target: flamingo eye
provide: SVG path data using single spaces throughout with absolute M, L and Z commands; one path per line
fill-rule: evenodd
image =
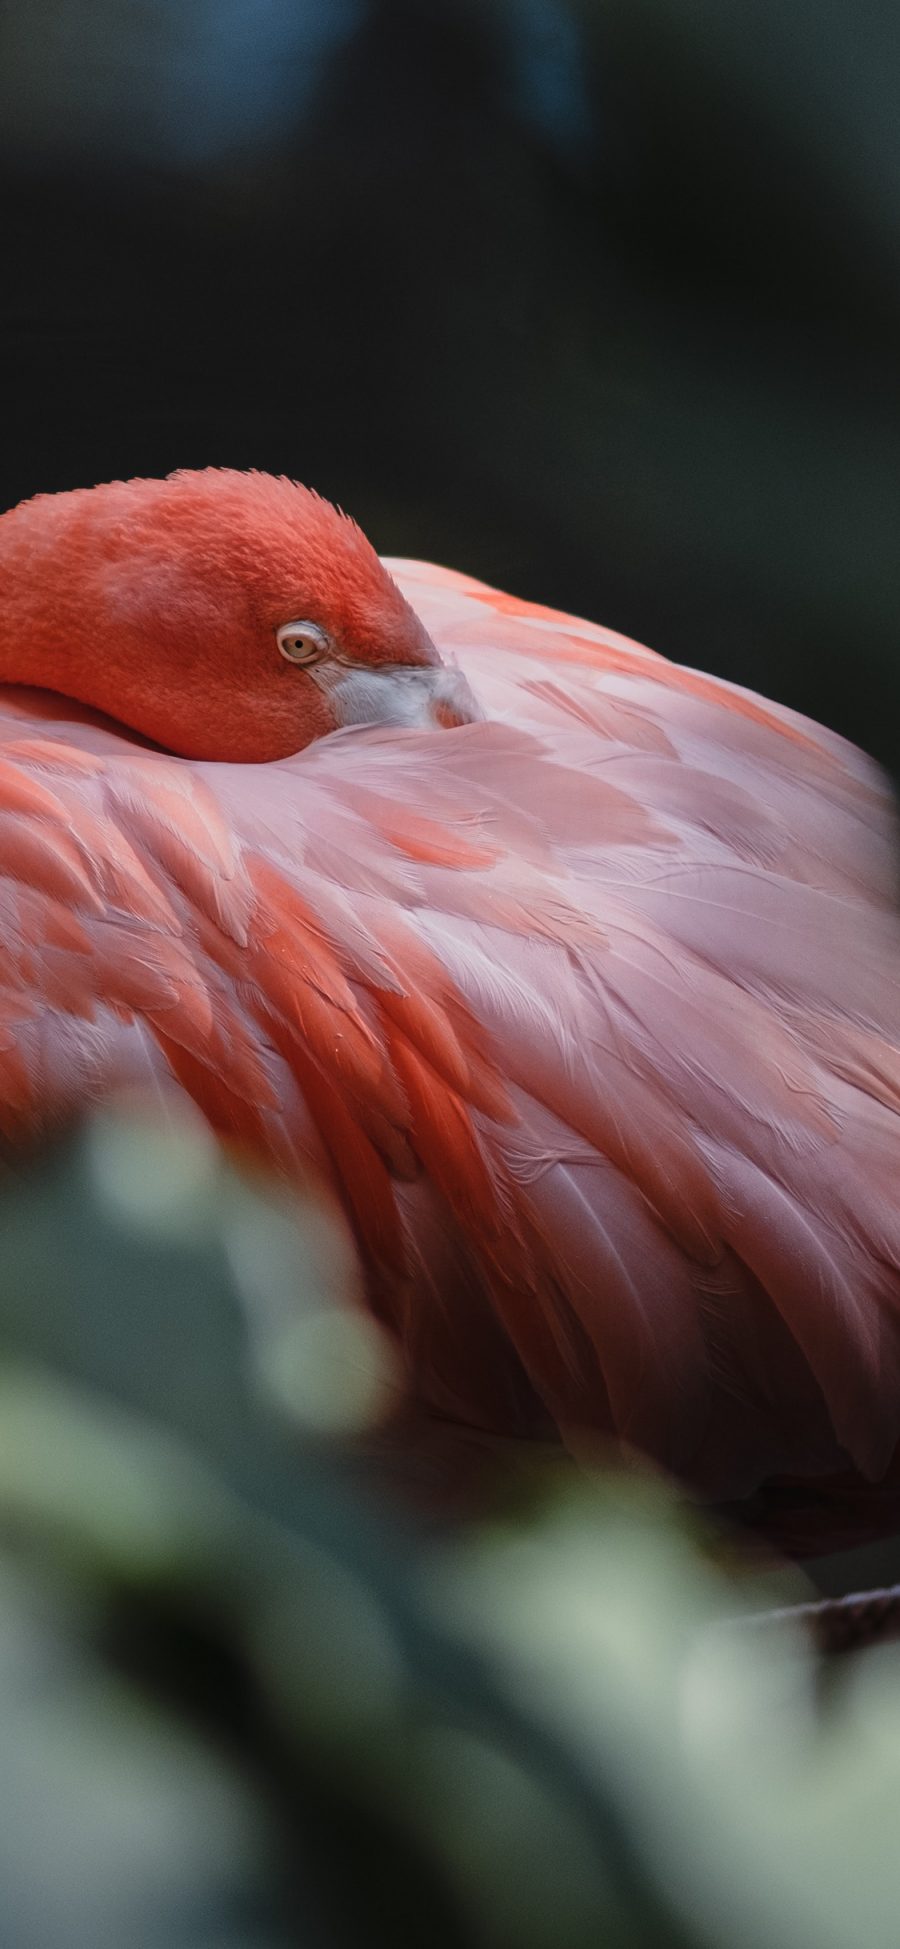
M 276 639 L 281 656 L 293 664 L 308 665 L 317 661 L 327 653 L 331 644 L 324 630 L 311 621 L 293 621 L 280 626 L 276 632 Z

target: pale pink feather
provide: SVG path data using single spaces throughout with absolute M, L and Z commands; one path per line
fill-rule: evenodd
M 838 737 L 735 688 L 673 666 L 615 634 L 517 602 L 444 570 L 395 563 L 394 572 L 445 657 L 459 660 L 486 720 L 445 732 L 345 731 L 267 768 L 188 762 L 141 748 L 74 707 L 67 717 L 38 693 L 7 691 L 0 700 L 0 1127 L 9 1141 L 32 1137 L 121 1078 L 171 1073 L 215 1123 L 296 1177 L 315 1172 L 337 1191 L 357 1232 L 372 1304 L 395 1327 L 420 1405 L 504 1436 L 607 1434 L 642 1447 L 716 1497 L 744 1496 L 775 1475 L 886 1471 L 900 1442 L 900 942 L 890 804 L 877 770 Z

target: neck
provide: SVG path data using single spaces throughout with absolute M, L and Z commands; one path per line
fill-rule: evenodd
M 82 571 L 80 540 L 81 509 L 72 505 L 84 499 L 79 493 L 40 497 L 0 515 L 0 683 L 36 686 L 56 691 L 74 700 L 97 708 L 100 699 L 91 694 L 91 658 L 85 642 L 84 574 L 66 576 L 65 564 L 68 559 Z

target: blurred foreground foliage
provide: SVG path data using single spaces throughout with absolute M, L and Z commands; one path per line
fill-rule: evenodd
M 266 1188 L 241 1179 L 199 1132 L 105 1117 L 8 1189 L 0 1202 L 0 1679 L 5 1736 L 0 1754 L 0 1936 L 15 1949 L 168 1949 L 419 1943 L 507 1949 L 736 1945 L 764 1949 L 894 1945 L 900 1908 L 900 1675 L 895 1648 L 865 1655 L 824 1686 L 807 1647 L 789 1632 L 754 1632 L 740 1620 L 792 1586 L 720 1568 L 721 1553 L 657 1483 L 639 1478 L 540 1476 L 517 1512 L 450 1537 L 419 1536 L 354 1490 L 326 1438 L 362 1427 L 392 1385 L 386 1350 L 341 1299 L 345 1250 L 319 1211 L 290 1216 Z

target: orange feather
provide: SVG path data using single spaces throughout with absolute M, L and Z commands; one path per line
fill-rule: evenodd
M 635 1442 L 713 1497 L 770 1496 L 794 1542 L 803 1539 L 804 1478 L 814 1478 L 816 1547 L 830 1478 L 859 1523 L 890 1520 L 900 1460 L 900 998 L 891 807 L 877 771 L 844 741 L 790 712 L 663 659 L 618 636 L 424 564 L 381 565 L 351 523 L 292 483 L 219 473 L 39 500 L 0 519 L 0 980 L 0 1130 L 22 1143 L 149 1063 L 193 1098 L 216 1129 L 294 1179 L 318 1177 L 344 1201 L 375 1307 L 394 1326 L 420 1406 L 495 1433 Z M 278 649 L 277 628 L 308 619 L 321 661 L 293 669 Z

